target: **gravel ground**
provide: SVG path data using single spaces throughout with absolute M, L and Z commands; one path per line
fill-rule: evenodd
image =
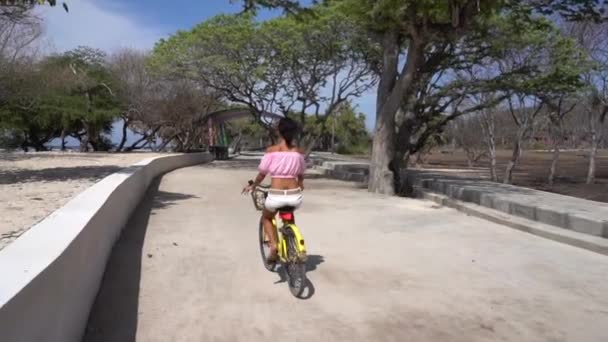
M 0 152 L 0 250 L 19 236 L 29 228 L 63 205 L 77 194 L 108 175 L 143 159 L 160 155 L 152 153 L 131 153 L 127 154 L 58 152 L 20 153 Z

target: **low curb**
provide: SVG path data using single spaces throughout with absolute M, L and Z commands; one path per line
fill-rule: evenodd
M 132 213 L 142 199 L 153 179 L 175 169 L 213 161 L 209 153 L 193 153 L 149 158 L 106 177 L 81 193 L 26 232 L 0 252 L 0 273 L 2 277 L 0 284 L 0 338 L 2 342 L 26 342 L 33 341 L 60 342 L 79 342 L 85 331 L 89 313 L 101 284 L 107 261 L 114 245 Z
M 440 205 L 458 210 L 466 214 L 480 218 L 505 226 L 558 242 L 581 248 L 608 256 L 608 240 L 603 238 L 568 230 L 561 228 L 511 215 L 503 212 L 478 205 L 457 200 L 444 195 L 439 194 L 418 188 L 416 188 L 415 193 L 417 197 L 432 201 Z

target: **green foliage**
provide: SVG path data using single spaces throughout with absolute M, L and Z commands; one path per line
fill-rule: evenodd
M 19 132 L 15 132 L 14 130 L 9 129 L 5 129 L 0 127 L 0 148 L 9 150 L 14 150 L 21 147 L 21 144 L 25 137 L 19 136 Z
M 324 151 L 331 151 L 334 147 L 338 153 L 345 154 L 368 154 L 370 146 L 370 136 L 365 127 L 365 115 L 362 113 L 357 113 L 350 103 L 347 102 L 341 105 L 336 111 L 334 115 L 326 120 L 322 120 L 313 116 L 308 117 L 303 126 L 305 132 L 315 137 L 314 149 Z M 292 116 L 293 118 L 301 123 L 301 119 L 298 115 Z
M 252 15 L 231 16 L 227 15 L 220 15 L 198 25 L 190 31 L 177 33 L 168 39 L 157 43 L 149 62 L 151 69 L 157 73 L 180 79 L 192 80 L 204 86 L 218 91 L 225 100 L 251 108 L 258 115 L 264 111 L 273 111 L 280 100 L 280 94 L 283 90 L 281 83 L 285 76 L 286 68 L 276 56 L 275 52 L 266 48 L 263 37 L 257 33 L 260 27 Z
M 330 125 L 334 124 L 331 121 L 335 122 L 335 132 L 337 144 L 337 152 L 343 154 L 369 154 L 371 146 L 371 138 L 365 127 L 365 115 L 362 113 L 356 113 L 351 106 L 344 106 L 337 112 L 335 117 L 329 120 L 328 124 Z
M 501 90 L 540 97 L 574 92 L 582 87 L 580 75 L 591 66 L 587 61 L 583 51 L 577 48 L 572 40 L 562 35 L 551 22 L 541 17 L 522 21 L 520 17 L 514 14 L 509 14 L 495 17 L 486 23 L 492 28 L 483 38 L 491 43 L 488 56 L 485 61 L 491 63 L 496 63 L 501 73 L 492 81 L 497 90 Z
M 491 0 L 482 0 L 471 2 L 464 0 L 386 0 L 371 1 L 355 0 L 325 0 L 323 1 L 314 1 L 313 4 L 320 2 L 324 4 L 344 4 L 343 9 L 356 13 L 369 16 L 369 19 L 374 19 L 379 23 L 390 21 L 394 24 L 403 19 L 413 6 L 417 15 L 432 19 L 437 22 L 448 22 L 454 19 L 448 14 L 451 8 L 461 8 L 470 4 L 481 12 L 486 12 L 504 9 L 524 9 L 528 12 L 549 15 L 557 14 L 571 21 L 598 21 L 605 20 L 607 15 L 608 1 L 604 0 Z M 288 12 L 301 12 L 307 10 L 301 6 L 299 1 L 295 0 L 242 0 L 246 12 L 260 8 L 282 8 Z
M 252 14 L 216 16 L 198 25 L 190 31 L 177 33 L 166 40 L 162 40 L 156 45 L 149 65 L 158 73 L 181 79 L 189 79 L 216 90 L 230 103 L 247 107 L 258 117 L 264 111 L 288 113 L 299 106 L 302 113 L 310 113 L 324 105 L 328 109 L 324 116 L 331 113 L 339 103 L 362 94 L 374 84 L 374 78 L 366 60 L 379 59 L 373 55 L 376 51 L 368 37 L 347 17 L 327 6 L 314 9 L 314 15 L 304 21 L 293 15 L 258 23 Z
M 179 31 L 168 39 L 161 39 L 155 46 L 153 55 L 150 61 L 150 66 L 156 71 L 172 75 L 196 77 L 214 77 L 212 72 L 218 72 L 236 81 L 245 81 L 248 76 L 245 71 L 250 72 L 254 75 L 260 75 L 263 70 L 263 65 L 257 65 L 257 61 L 263 61 L 256 55 L 250 54 L 260 49 L 256 46 L 260 41 L 254 34 L 258 27 L 252 15 L 233 16 L 229 15 L 220 15 L 198 25 L 190 31 Z M 239 59 L 242 59 L 243 66 L 239 68 Z
M 29 71 L 23 70 L 20 76 L 11 80 L 11 84 L 14 92 L 0 107 L 0 128 L 4 131 L 6 136 L 10 136 L 12 141 L 11 145 L 28 145 L 39 150 L 44 148 L 44 144 L 54 136 L 59 128 L 61 117 L 57 112 L 47 107 L 51 99 L 45 85 L 44 79 L 42 79 L 40 71 L 30 70 Z M 22 140 L 17 143 L 18 138 Z
M 44 144 L 57 135 L 60 130 L 61 115 L 55 111 L 45 108 L 45 102 L 49 100 L 48 98 L 14 98 L 4 105 L 0 111 L 0 130 L 4 131 L 6 135 L 11 137 L 9 145 L 27 145 L 39 150 L 45 149 Z M 23 141 L 18 141 L 18 139 L 23 139 Z
M 105 55 L 98 50 L 83 47 L 60 55 L 50 56 L 38 63 L 31 65 L 30 69 L 22 72 L 21 77 L 16 78 L 11 82 L 15 92 L 0 108 L 0 127 L 9 135 L 15 139 L 19 138 L 23 139 L 20 145 L 29 146 L 39 149 L 45 149 L 45 143 L 61 135 L 62 131 L 77 137 L 87 136 L 92 143 L 100 143 L 94 148 L 100 148 L 105 145 L 103 134 L 110 131 L 112 122 L 117 114 L 118 104 L 111 91 L 112 81 L 104 60 Z
M 252 118 L 243 118 L 226 122 L 226 132 L 230 138 L 231 142 L 239 142 L 239 147 L 243 147 L 246 149 L 253 149 L 257 148 L 262 149 L 267 145 L 270 144 L 270 136 L 268 130 L 263 127 L 259 122 L 257 122 Z

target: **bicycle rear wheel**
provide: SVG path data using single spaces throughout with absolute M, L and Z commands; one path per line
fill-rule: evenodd
M 298 253 L 297 242 L 293 233 L 287 228 L 286 238 L 288 247 L 288 261 L 286 265 L 286 270 L 290 292 L 296 297 L 300 297 L 305 289 L 307 283 L 306 276 L 306 263 L 299 259 Z
M 259 239 L 260 251 L 262 259 L 263 264 L 266 269 L 270 271 L 274 271 L 276 267 L 276 263 L 268 263 L 267 259 L 269 254 L 270 254 L 270 248 L 268 240 L 265 235 L 263 224 L 262 220 L 260 220 L 259 227 Z

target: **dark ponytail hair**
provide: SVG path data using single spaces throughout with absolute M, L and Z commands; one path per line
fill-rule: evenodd
M 288 147 L 291 148 L 295 147 L 295 142 L 297 138 L 299 132 L 299 128 L 297 122 L 289 118 L 284 117 L 280 119 L 278 126 L 278 131 L 280 135 L 285 141 Z

